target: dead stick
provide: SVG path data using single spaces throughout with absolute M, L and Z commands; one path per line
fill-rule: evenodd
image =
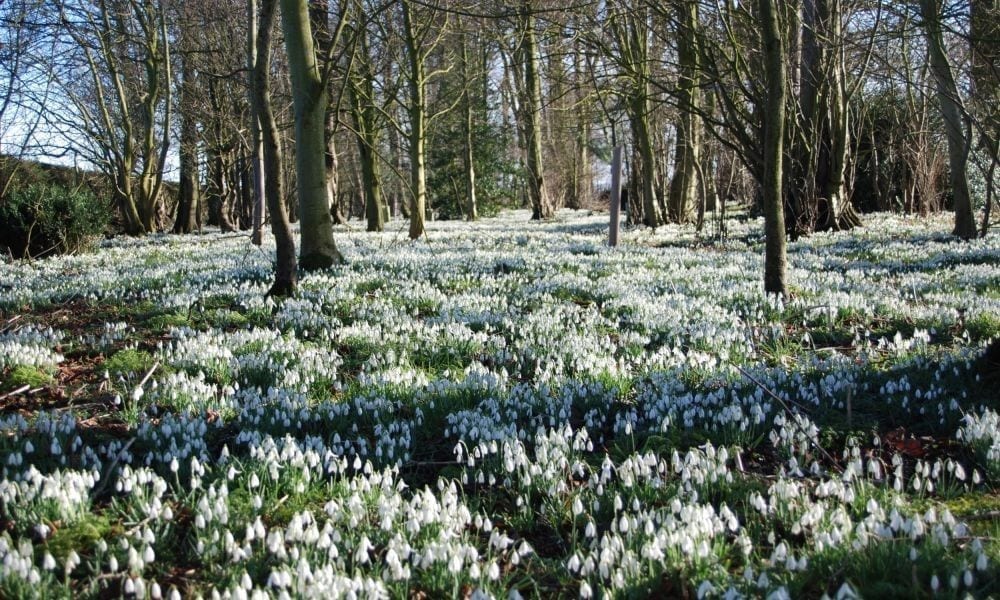
M 137 387 L 143 387 L 148 380 L 160 365 L 160 361 L 156 361 L 154 364 L 145 375 L 139 383 Z
M 0 400 L 3 400 L 9 397 L 17 395 L 30 390 L 30 385 L 25 384 L 18 388 L 0 396 Z
M 12 324 L 18 320 L 22 318 L 22 315 L 15 315 L 8 320 L 4 325 L 3 329 L 0 329 L 0 333 L 4 333 L 9 330 Z
M 796 425 L 810 440 L 811 444 L 823 454 L 831 464 L 836 471 L 842 471 L 838 463 L 834 457 L 824 448 L 817 441 L 813 441 L 803 427 L 798 424 L 794 418 L 796 414 L 790 407 L 786 401 L 771 390 L 760 381 L 751 375 L 739 365 L 734 365 L 737 370 L 756 385 L 769 396 L 778 402 L 787 413 L 792 417 L 792 423 Z M 799 407 L 804 409 L 800 404 L 794 403 Z
M 125 454 L 137 439 L 138 438 L 131 438 L 117 454 L 112 462 L 105 471 L 100 480 L 99 485 L 92 490 L 91 494 L 92 498 L 98 498 L 108 484 L 110 477 L 118 463 L 121 461 Z

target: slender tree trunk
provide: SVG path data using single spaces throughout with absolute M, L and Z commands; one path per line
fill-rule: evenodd
M 469 56 L 467 35 L 464 31 L 460 36 L 461 56 L 461 74 L 463 82 L 462 99 L 463 117 L 463 161 L 466 197 L 466 218 L 471 221 L 477 220 L 478 216 L 476 193 L 476 178 L 473 141 L 473 105 L 470 90 L 472 83 L 469 70 Z
M 687 222 L 692 207 L 697 206 L 699 195 L 699 180 L 698 175 L 701 146 L 700 123 L 697 115 L 701 104 L 699 81 L 699 50 L 697 46 L 698 12 L 697 2 L 684 1 L 677 4 L 679 73 L 678 84 L 680 115 L 678 119 L 674 175 L 670 185 L 670 198 L 668 204 L 668 216 L 673 222 L 682 223 Z
M 778 9 L 768 0 L 756 0 L 761 29 L 766 97 L 761 112 L 763 116 L 762 171 L 761 183 L 765 222 L 765 245 L 764 288 L 767 293 L 787 296 L 786 265 L 786 246 L 782 196 L 782 171 L 785 118 L 785 105 L 787 96 L 786 59 L 779 24 Z
M 977 234 L 969 189 L 967 171 L 968 159 L 971 143 L 967 136 L 963 116 L 964 110 L 944 45 L 941 20 L 941 0 L 920 0 L 921 15 L 927 39 L 931 70 L 935 80 L 939 106 L 944 122 L 947 136 L 951 186 L 954 205 L 955 223 L 953 234 L 965 239 L 974 239 Z
M 402 0 L 404 37 L 409 69 L 407 76 L 410 99 L 407 109 L 410 123 L 409 144 L 411 198 L 409 235 L 410 239 L 419 239 L 425 232 L 426 195 L 426 168 L 425 164 L 426 120 L 426 99 L 425 94 L 426 78 L 424 62 L 416 35 L 411 3 L 407 0 Z
M 253 72 L 253 84 L 251 88 L 252 111 L 261 126 L 262 156 L 262 165 L 264 173 L 264 195 L 271 218 L 271 228 L 276 244 L 276 259 L 274 279 L 268 295 L 283 297 L 293 294 L 297 285 L 297 268 L 295 252 L 295 244 L 284 201 L 284 182 L 282 170 L 283 161 L 281 140 L 272 110 L 270 82 L 270 58 L 272 46 L 272 34 L 277 0 L 260 0 L 261 8 L 256 41 L 257 58 Z
M 369 63 L 370 51 L 367 32 L 362 22 L 357 28 L 355 32 L 360 60 L 348 76 L 347 83 L 351 105 L 350 109 L 358 150 L 367 226 L 367 231 L 378 232 L 384 229 L 383 209 L 384 205 L 378 150 L 380 134 L 378 121 L 379 115 L 375 92 L 375 75 Z
M 325 129 L 328 98 L 326 87 L 321 78 L 314 48 L 307 0 L 281 0 L 282 23 L 292 85 L 295 125 L 296 171 L 300 225 L 300 267 L 306 271 L 327 268 L 343 260 L 334 242 L 326 166 L 327 138 Z
M 371 232 L 382 231 L 384 227 L 382 207 L 381 175 L 376 151 L 378 142 L 377 131 L 375 131 L 373 97 L 366 93 L 363 98 L 357 91 L 357 86 L 364 85 L 367 91 L 374 91 L 367 86 L 369 82 L 355 82 L 351 99 L 353 103 L 352 112 L 361 170 L 361 181 L 363 190 L 367 230 Z
M 993 145 L 990 166 L 986 175 L 986 187 L 985 204 L 980 231 L 980 235 L 984 237 L 988 234 L 991 222 L 991 213 L 994 205 L 995 189 L 995 177 L 998 165 L 1000 165 L 1000 137 L 992 142 Z
M 541 88 L 538 53 L 535 26 L 535 19 L 529 2 L 525 0 L 521 6 L 523 35 L 521 53 L 524 66 L 524 101 L 523 112 L 526 148 L 527 154 L 526 159 L 528 192 L 532 208 L 532 218 L 536 220 L 548 219 L 554 216 L 554 211 L 545 182 L 542 154 L 542 144 L 541 129 L 542 125 Z
M 263 238 L 263 226 L 265 215 L 263 148 L 263 142 L 259 115 L 260 111 L 251 109 L 251 153 L 253 190 L 252 224 L 251 242 L 255 245 L 261 246 Z M 249 91 L 249 99 L 252 108 L 254 102 L 253 78 L 257 68 L 258 56 L 257 46 L 258 26 L 258 13 L 257 0 L 248 0 L 248 37 L 247 54 L 248 68 L 250 72 L 251 84 Z

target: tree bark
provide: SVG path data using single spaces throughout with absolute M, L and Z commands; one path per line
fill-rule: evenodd
M 941 19 L 941 0 L 921 0 L 920 5 L 924 28 L 927 39 L 931 70 L 935 81 L 939 107 L 944 121 L 948 145 L 950 175 L 955 217 L 955 225 L 952 233 L 966 240 L 975 238 L 977 234 L 969 188 L 967 171 L 968 157 L 972 141 L 968 138 L 963 117 L 964 109 L 944 46 Z
M 264 178 L 262 135 L 259 115 L 260 111 L 253 109 L 254 99 L 254 83 L 253 78 L 257 69 L 258 57 L 257 45 L 258 31 L 258 13 L 257 0 L 248 0 L 247 4 L 249 21 L 248 28 L 247 61 L 250 72 L 249 100 L 251 105 L 251 143 L 252 195 L 253 193 L 251 243 L 258 246 L 262 245 L 263 237 L 263 226 L 265 214 Z
M 191 233 L 197 229 L 197 216 L 200 209 L 201 193 L 197 170 L 197 140 L 191 140 L 190 131 L 185 123 L 182 127 L 182 138 L 180 154 L 180 169 L 177 213 L 172 232 L 179 234 Z M 188 120 L 187 115 L 183 119 Z
M 674 175 L 670 187 L 670 198 L 668 203 L 669 217 L 673 222 L 683 223 L 688 220 L 691 209 L 699 202 L 699 164 L 701 148 L 700 122 L 698 116 L 701 102 L 699 82 L 699 51 L 697 45 L 698 11 L 697 2 L 684 1 L 677 4 L 678 32 L 677 30 L 679 67 L 678 88 L 680 116 L 678 120 Z
M 272 109 L 270 81 L 270 58 L 272 46 L 272 34 L 277 0 L 260 0 L 261 8 L 256 41 L 256 62 L 254 66 L 251 90 L 252 112 L 260 124 L 262 148 L 262 164 L 264 175 L 264 195 L 271 218 L 271 230 L 276 242 L 276 261 L 273 283 L 267 295 L 281 297 L 293 295 L 297 285 L 297 271 L 295 243 L 284 202 L 283 155 L 281 140 Z
M 641 202 L 644 224 L 653 228 L 657 227 L 661 222 L 655 191 L 656 175 L 656 165 L 649 122 L 651 113 L 648 100 L 648 84 L 643 81 L 633 93 L 629 103 L 629 117 L 632 129 L 633 139 L 640 162 L 640 170 L 638 176 L 638 183 L 641 187 Z
M 473 140 L 473 105 L 470 90 L 472 83 L 470 76 L 468 42 L 466 33 L 460 33 L 461 58 L 461 74 L 463 82 L 462 97 L 463 119 L 463 162 L 466 193 L 466 220 L 475 221 L 478 217 L 476 194 L 476 177 Z
M 314 47 L 307 0 L 281 0 L 282 23 L 291 79 L 295 122 L 296 169 L 300 230 L 300 267 L 307 271 L 327 268 L 343 260 L 334 242 L 326 166 L 327 139 L 325 129 L 328 94 L 320 73 Z
M 379 163 L 378 150 L 380 133 L 378 121 L 379 117 L 374 88 L 375 76 L 370 65 L 370 51 L 365 23 L 361 22 L 357 26 L 355 33 L 360 58 L 347 80 L 351 113 L 358 150 L 365 207 L 367 231 L 378 232 L 384 230 L 382 182 Z
M 524 104 L 523 111 L 526 148 L 527 185 L 532 211 L 532 220 L 550 219 L 554 214 L 554 209 L 545 184 L 542 151 L 541 126 L 542 128 L 541 88 L 537 42 L 535 28 L 535 20 L 530 3 L 526 0 L 521 4 L 522 42 L 521 53 L 524 66 Z
M 426 120 L 426 78 L 424 61 L 416 34 L 415 25 L 413 21 L 412 6 L 408 0 L 401 0 L 404 30 L 404 40 L 409 66 L 407 77 L 410 98 L 410 102 L 407 108 L 410 122 L 409 144 L 411 200 L 410 211 L 409 238 L 415 240 L 423 236 L 425 229 L 426 197 L 426 168 L 425 164 Z
M 785 105 L 787 97 L 786 58 L 779 26 L 778 8 L 773 5 L 770 0 L 756 0 L 761 29 L 766 93 L 764 105 L 761 109 L 762 117 L 762 175 L 761 179 L 765 224 L 765 246 L 764 287 L 766 293 L 787 296 L 786 265 L 786 246 L 782 194 L 782 178 L 785 117 Z

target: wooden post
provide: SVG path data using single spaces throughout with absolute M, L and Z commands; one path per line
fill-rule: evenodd
M 610 196 L 610 216 L 609 243 L 609 247 L 616 247 L 618 243 L 619 233 L 621 193 L 621 176 L 622 146 L 614 146 L 611 164 L 611 172 L 612 178 Z

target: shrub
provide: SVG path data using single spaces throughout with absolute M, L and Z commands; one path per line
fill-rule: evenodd
M 34 258 L 57 254 L 74 253 L 84 250 L 103 234 L 110 221 L 111 211 L 87 188 L 70 188 L 60 185 L 31 184 L 25 187 L 14 189 L 0 204 L 0 250 L 15 257 Z

